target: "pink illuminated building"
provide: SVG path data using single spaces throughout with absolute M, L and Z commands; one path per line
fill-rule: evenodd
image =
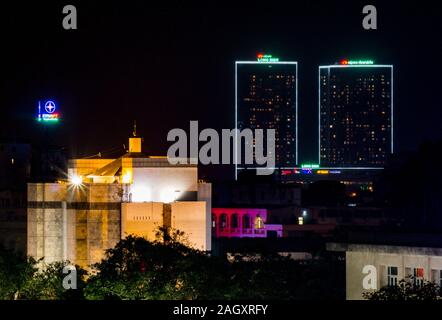
M 216 238 L 221 237 L 239 237 L 264 238 L 273 235 L 273 237 L 282 237 L 282 225 L 266 224 L 267 218 L 267 209 L 233 208 L 212 208 L 212 228 L 213 234 Z

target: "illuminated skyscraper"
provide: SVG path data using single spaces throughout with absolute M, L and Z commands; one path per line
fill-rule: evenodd
M 388 157 L 393 151 L 393 65 L 375 65 L 372 60 L 362 60 L 358 61 L 344 60 L 339 64 L 319 67 L 319 160 L 322 167 L 383 167 Z
M 253 129 L 275 129 L 275 168 L 295 167 L 298 161 L 297 106 L 297 89 L 298 85 L 297 72 L 297 62 L 284 62 L 269 55 L 258 55 L 257 61 L 236 61 L 235 68 L 235 83 L 236 87 L 235 96 L 236 127 L 241 130 L 248 128 Z M 250 168 L 254 166 L 237 165 L 236 172 L 245 167 Z

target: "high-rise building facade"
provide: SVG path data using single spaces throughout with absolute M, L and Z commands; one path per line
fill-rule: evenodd
M 343 60 L 337 65 L 319 66 L 319 159 L 321 167 L 382 168 L 385 164 L 389 155 L 393 152 L 393 65 L 377 65 L 370 60 L 361 60 L 357 61 Z
M 275 129 L 275 168 L 295 167 L 298 160 L 297 107 L 297 89 L 298 85 L 297 70 L 297 62 L 284 62 L 269 55 L 258 55 L 257 61 L 235 61 L 235 119 L 237 129 L 242 130 L 248 128 L 252 130 L 259 129 Z M 250 169 L 251 165 L 237 164 L 236 172 L 245 167 Z M 263 144 L 266 145 L 266 139 Z

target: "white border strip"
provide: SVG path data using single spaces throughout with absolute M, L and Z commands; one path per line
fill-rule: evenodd
M 262 170 L 291 170 L 295 169 L 302 170 L 384 170 L 384 167 L 326 167 L 312 168 L 292 167 L 279 167 L 281 168 L 273 167 L 268 168 L 264 167 L 257 167 L 253 168 L 249 167 L 248 168 L 244 167 L 238 167 L 238 170 L 257 170 L 255 169 Z

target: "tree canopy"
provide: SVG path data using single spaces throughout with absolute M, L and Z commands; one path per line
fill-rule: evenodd
M 156 240 L 150 241 L 139 237 L 129 236 L 119 241 L 115 247 L 107 250 L 104 259 L 95 265 L 87 272 L 77 266 L 77 290 L 67 290 L 61 285 L 65 276 L 62 271 L 69 262 L 57 262 L 43 266 L 42 262 L 17 256 L 12 253 L 2 254 L 0 260 L 0 281 L 5 284 L 0 289 L 1 299 L 85 299 L 152 300 L 220 299 L 224 300 L 235 299 L 344 299 L 345 272 L 343 262 L 320 259 L 305 261 L 299 261 L 273 254 L 264 254 L 258 259 L 254 256 L 236 255 L 232 261 L 223 256 L 214 256 L 210 253 L 194 249 L 187 245 L 187 239 L 183 232 L 164 227 L 158 229 Z
M 438 300 L 442 299 L 440 286 L 432 282 L 426 281 L 419 283 L 415 281 L 414 277 L 409 277 L 399 281 L 397 285 L 393 286 L 386 286 L 377 291 L 364 293 L 363 295 L 365 299 L 377 301 L 403 301 L 407 300 L 418 301 L 431 301 Z

